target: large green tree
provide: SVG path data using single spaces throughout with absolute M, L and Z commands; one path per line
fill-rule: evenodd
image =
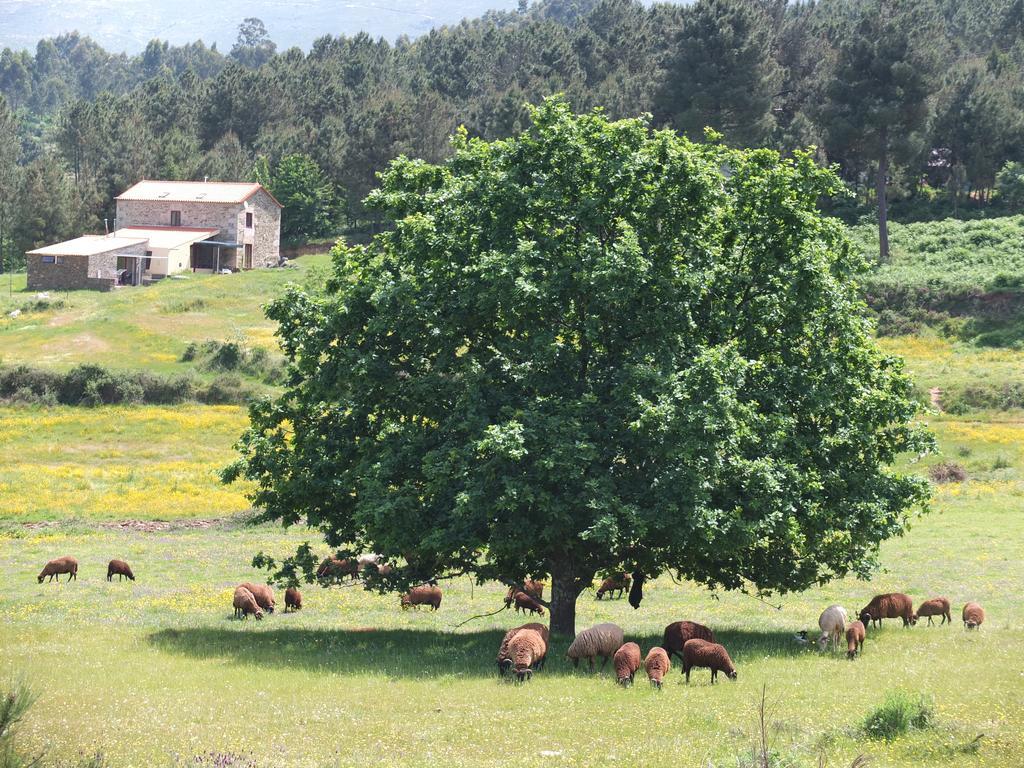
M 295 241 L 313 239 L 329 235 L 337 230 L 338 206 L 335 190 L 322 170 L 310 156 L 303 154 L 294 154 L 282 158 L 270 175 L 269 182 L 265 184 L 284 207 L 282 218 L 281 237 L 288 241 Z
M 551 574 L 551 628 L 572 634 L 577 597 L 599 570 L 622 567 L 652 575 L 668 570 L 713 588 L 790 591 L 873 567 L 879 542 L 903 531 L 910 509 L 926 500 L 926 484 L 888 468 L 900 452 L 926 450 L 929 438 L 910 423 L 918 407 L 900 363 L 875 348 L 855 279 L 867 266 L 846 241 L 840 224 L 819 214 L 817 200 L 842 188 L 835 176 L 801 153 L 786 161 L 770 150 L 744 151 L 693 143 L 671 131 L 652 132 L 643 118 L 610 122 L 599 112 L 576 117 L 565 103 L 554 99 L 531 111 L 532 122 L 522 135 L 491 143 L 457 134 L 452 158 L 439 166 L 399 157 L 369 199 L 398 223 L 367 247 L 336 248 L 334 276 L 323 296 L 293 288 L 269 307 L 290 365 L 288 385 L 280 397 L 253 405 L 239 460 L 225 474 L 254 481 L 253 501 L 266 519 L 318 529 L 329 545 L 372 549 L 405 564 L 393 586 L 464 572 L 513 583 L 529 574 Z

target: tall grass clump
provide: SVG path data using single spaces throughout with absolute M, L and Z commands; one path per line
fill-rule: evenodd
M 907 733 L 911 730 L 924 730 L 933 726 L 935 718 L 934 705 L 922 694 L 915 696 L 903 691 L 894 691 L 888 693 L 883 703 L 870 712 L 865 719 L 863 726 L 865 734 L 872 738 L 889 740 Z

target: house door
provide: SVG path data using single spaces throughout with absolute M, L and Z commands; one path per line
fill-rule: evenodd
M 252 244 L 245 244 L 244 249 L 244 270 L 252 269 Z

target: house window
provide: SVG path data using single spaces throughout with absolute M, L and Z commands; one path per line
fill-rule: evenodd
M 56 256 L 55 259 L 55 264 L 59 265 L 63 264 L 65 260 L 63 256 Z
M 245 244 L 244 249 L 244 269 L 252 269 L 252 244 Z
M 151 263 L 152 251 L 146 251 L 145 255 L 144 268 L 146 271 L 150 271 Z
M 246 212 L 245 217 L 245 227 L 250 230 L 253 226 L 253 212 Z
M 181 212 L 178 210 L 172 210 L 170 213 L 170 222 L 171 226 L 181 226 Z
M 55 257 L 51 256 L 43 255 L 42 258 L 42 263 L 47 264 L 55 264 Z

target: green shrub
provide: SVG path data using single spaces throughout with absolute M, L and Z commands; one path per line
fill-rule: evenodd
M 249 348 L 243 341 L 235 340 L 224 342 L 208 340 L 200 344 L 192 342 L 187 345 L 181 357 L 181 362 L 195 362 L 201 370 L 212 372 L 237 373 L 253 377 L 272 385 L 277 384 L 283 381 L 285 367 L 282 359 L 273 357 L 267 349 L 260 347 Z
M 242 404 L 253 398 L 256 393 L 240 376 L 228 374 L 215 377 L 199 394 L 198 399 L 207 404 Z
M 996 191 L 1004 202 L 1016 208 L 1020 208 L 1024 203 L 1024 164 L 1018 162 L 1008 161 L 996 175 Z
M 912 730 L 922 730 L 932 727 L 935 717 L 933 704 L 923 695 L 913 696 L 907 692 L 895 691 L 887 694 L 883 703 L 869 713 L 864 722 L 864 731 L 870 738 L 891 739 L 904 734 Z

